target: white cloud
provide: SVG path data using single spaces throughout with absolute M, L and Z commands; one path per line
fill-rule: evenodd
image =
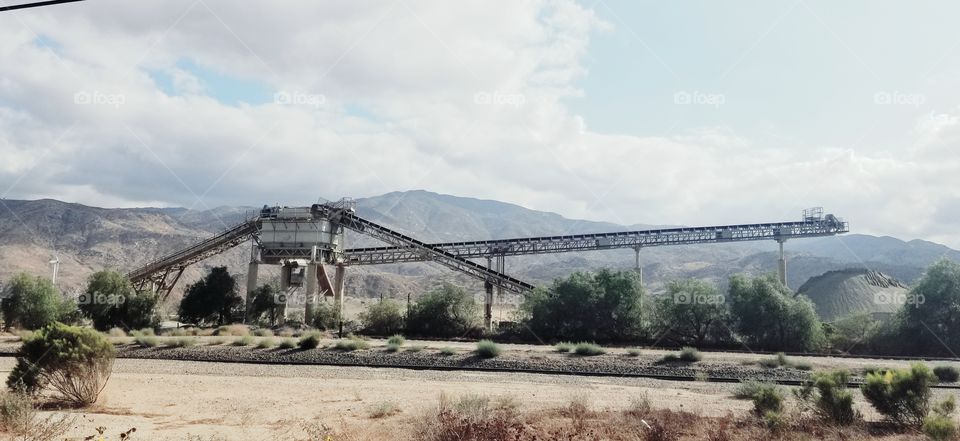
M 960 237 L 944 229 L 944 205 L 957 200 L 956 115 L 918 123 L 915 149 L 868 156 L 849 149 L 765 145 L 739 136 L 729 127 L 702 128 L 667 137 L 612 135 L 591 131 L 563 100 L 582 94 L 576 82 L 588 73 L 583 63 L 592 33 L 610 27 L 573 1 L 461 2 L 455 7 L 433 2 L 393 1 L 362 3 L 255 2 L 239 7 L 231 1 L 200 2 L 96 2 L 0 17 L 0 184 L 7 186 L 26 173 L 8 197 L 48 196 L 110 206 L 155 204 L 194 206 L 314 201 L 317 197 L 362 196 L 415 188 L 509 201 L 570 216 L 630 223 L 711 223 L 763 221 L 797 217 L 802 207 L 819 204 L 850 219 L 856 231 L 937 238 L 960 247 Z M 272 91 L 295 91 L 324 97 L 321 105 L 249 104 L 220 103 L 211 95 L 213 86 L 177 63 L 184 59 L 205 70 L 259 84 Z M 170 72 L 176 96 L 168 96 L 147 72 Z M 58 44 L 54 51 L 37 44 L 38 34 Z M 89 103 L 76 104 L 77 92 L 89 93 Z

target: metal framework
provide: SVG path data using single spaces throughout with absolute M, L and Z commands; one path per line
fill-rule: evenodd
M 848 224 L 832 215 L 819 216 L 804 211 L 804 221 L 757 224 L 661 229 L 618 232 L 460 242 L 440 243 L 429 245 L 461 258 L 473 258 L 571 252 L 659 246 L 765 240 L 784 241 L 788 239 L 828 236 L 849 232 Z M 410 247 L 393 246 L 348 249 L 344 251 L 344 265 L 368 265 L 422 261 L 428 259 L 420 250 Z

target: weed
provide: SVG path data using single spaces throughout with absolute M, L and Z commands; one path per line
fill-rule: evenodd
M 641 355 L 641 349 L 632 348 L 627 350 L 627 355 L 631 357 L 637 357 Z
M 298 343 L 299 348 L 303 350 L 315 349 L 319 346 L 320 340 L 320 334 L 316 332 L 312 332 L 301 336 L 301 337 Z
M 456 354 L 456 350 L 454 348 L 450 347 L 445 347 L 440 349 L 439 353 L 444 356 L 451 356 Z
M 361 338 L 355 336 L 351 336 L 351 337 L 343 339 L 339 339 L 336 343 L 334 347 L 335 349 L 343 351 L 353 351 L 358 350 L 369 349 L 370 345 L 369 343 Z
M 403 346 L 406 341 L 404 336 L 399 334 L 397 334 L 388 338 L 387 343 L 388 345 L 392 344 L 398 346 L 398 347 Z
M 573 350 L 574 346 L 574 344 L 569 342 L 563 342 L 556 344 L 554 347 L 554 351 L 560 353 L 567 353 Z
M 578 355 L 585 356 L 593 356 L 602 355 L 606 353 L 605 349 L 598 345 L 592 343 L 582 342 L 577 344 L 574 348 L 574 352 Z
M 249 335 L 246 335 L 234 340 L 233 343 L 234 346 L 250 346 L 253 342 L 253 337 Z
M 279 348 L 284 349 L 291 349 L 297 347 L 297 342 L 292 338 L 285 338 L 280 342 L 279 347 Z
M 960 371 L 956 367 L 950 366 L 938 366 L 933 369 L 933 373 L 941 383 L 952 383 L 957 382 L 960 377 Z
M 400 407 L 395 402 L 389 401 L 385 401 L 374 404 L 369 410 L 368 415 L 372 420 L 391 416 L 401 412 Z
M 478 356 L 482 358 L 494 358 L 498 356 L 503 352 L 499 345 L 490 340 L 480 340 L 477 344 L 476 351 L 475 351 Z
M 264 337 L 259 340 L 259 341 L 256 348 L 265 349 L 273 348 L 276 344 L 275 340 L 271 337 Z

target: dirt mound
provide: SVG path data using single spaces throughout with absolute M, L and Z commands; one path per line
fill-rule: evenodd
M 845 270 L 831 271 L 811 278 L 799 288 L 798 293 L 807 296 L 812 300 L 821 319 L 828 322 L 854 314 L 862 313 L 881 314 L 893 314 L 905 303 L 908 287 L 899 281 L 882 273 L 865 269 L 843 269 Z

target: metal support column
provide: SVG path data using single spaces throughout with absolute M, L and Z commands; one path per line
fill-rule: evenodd
M 786 264 L 784 252 L 784 242 L 786 242 L 786 239 L 777 239 L 779 246 L 778 272 L 779 281 L 786 287 L 787 286 L 786 279 Z
M 484 326 L 486 330 L 492 330 L 492 314 L 493 292 L 494 285 L 490 280 L 486 280 L 484 284 L 485 291 L 484 294 Z M 487 268 L 492 270 L 492 258 L 487 257 Z
M 639 276 L 639 281 L 641 288 L 643 285 L 643 271 L 640 259 L 640 254 L 642 247 L 636 246 L 638 247 L 634 247 L 636 263 L 635 261 L 635 270 Z
M 344 294 L 345 272 L 345 267 L 342 263 L 336 265 L 334 280 L 334 300 L 336 315 L 340 335 L 342 338 L 343 328 L 343 316 Z

